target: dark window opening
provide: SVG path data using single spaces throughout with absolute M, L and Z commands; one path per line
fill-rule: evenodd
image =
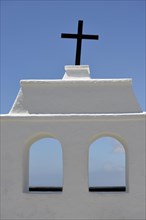
M 111 186 L 107 187 L 89 187 L 89 191 L 92 192 L 121 192 L 126 191 L 126 187 L 124 186 Z
M 51 191 L 49 192 L 54 192 L 57 191 L 55 192 L 62 191 L 63 191 L 63 187 L 47 187 L 41 186 L 43 187 L 40 186 L 38 187 L 29 187 L 29 191 L 32 192 L 36 192 L 34 191 L 41 192 L 48 192 Z

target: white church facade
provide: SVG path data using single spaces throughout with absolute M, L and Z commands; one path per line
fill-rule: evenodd
M 89 66 L 65 66 L 65 74 L 62 80 L 21 80 L 21 87 L 15 102 L 9 114 L 0 116 L 1 124 L 1 220 L 16 219 L 102 219 L 145 219 L 145 149 L 146 145 L 145 140 L 145 123 L 146 113 L 141 110 L 134 95 L 131 79 L 91 79 L 90 75 Z M 105 191 L 101 189 L 90 190 L 88 164 L 89 166 L 89 152 L 90 144 L 102 137 L 111 137 L 116 139 L 123 145 L 125 152 L 125 186 L 120 190 L 110 190 Z M 44 192 L 38 190 L 31 192 L 29 184 L 29 153 L 31 145 L 38 140 L 43 138 L 52 138 L 56 139 L 60 142 L 62 150 L 63 170 L 63 180 L 62 189 Z

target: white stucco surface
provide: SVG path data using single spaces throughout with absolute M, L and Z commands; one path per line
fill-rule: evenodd
M 11 111 L 13 113 L 27 112 L 30 114 L 55 114 L 63 113 L 61 114 L 74 113 L 78 114 L 83 113 L 121 113 L 126 112 L 124 113 L 142 112 L 135 98 L 132 88 L 130 79 L 122 79 L 112 80 L 107 80 L 72 80 L 25 80 L 21 81 L 21 89 L 14 105 Z
M 1 188 L 2 192 L 1 197 L 1 203 L 2 219 L 43 219 L 75 219 L 145 219 L 145 129 L 145 113 L 130 115 L 79 115 L 55 115 L 11 116 L 2 116 L 1 119 L 1 166 Z M 88 191 L 88 159 L 89 147 L 93 140 L 103 135 L 108 135 L 117 138 L 123 145 L 126 152 L 127 168 L 127 192 L 105 193 L 96 193 Z M 38 139 L 47 136 L 57 138 L 61 143 L 63 151 L 63 161 L 64 177 L 63 192 L 59 193 L 43 194 L 35 193 L 37 194 L 28 193 L 28 154 L 31 143 Z
M 20 91 L 9 115 L 1 115 L 0 119 L 1 121 L 1 220 L 14 219 L 99 219 L 145 219 L 145 125 L 146 113 L 141 112 L 133 93 L 131 85 L 131 80 L 69 80 L 39 81 L 22 81 Z M 94 192 L 89 192 L 88 187 L 88 158 L 90 145 L 93 141 L 102 136 L 110 136 L 115 138 L 122 143 L 126 153 L 126 192 L 109 192 L 104 193 Z M 62 145 L 63 155 L 63 173 L 64 175 L 63 192 L 51 193 L 32 193 L 28 192 L 28 171 L 29 149 L 32 143 L 38 139 L 45 137 L 52 137 L 58 139 Z

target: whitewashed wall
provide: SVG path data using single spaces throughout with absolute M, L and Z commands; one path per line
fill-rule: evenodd
M 9 115 L 1 115 L 1 200 L 1 220 L 16 219 L 90 219 L 145 219 L 145 119 L 146 113 L 142 113 L 140 108 L 134 96 L 132 88 L 132 80 L 127 79 L 109 80 L 93 80 L 89 78 L 89 66 L 77 67 L 66 67 L 66 73 L 63 80 L 53 80 L 51 81 L 37 80 L 22 81 L 20 91 L 12 108 Z M 88 163 L 89 149 L 90 145 L 93 141 L 102 136 L 110 136 L 115 138 L 123 144 L 126 152 L 126 192 L 110 192 L 102 193 L 88 191 Z M 29 149 L 32 143 L 38 139 L 45 137 L 52 137 L 58 139 L 62 145 L 63 153 L 63 167 L 64 177 L 63 192 L 53 193 L 32 193 L 28 192 L 28 167 Z
M 3 116 L 1 119 L 1 133 L 2 137 L 1 142 L 1 187 L 2 191 L 1 202 L 2 219 L 145 219 L 145 132 L 144 113 L 129 115 L 96 115 L 68 116 L 70 115 L 58 116 L 49 115 L 43 116 Z M 122 143 L 126 150 L 127 176 L 127 192 L 102 193 L 88 192 L 88 157 L 89 147 L 93 140 L 103 135 L 110 135 L 118 139 Z M 29 147 L 34 140 L 44 137 L 49 136 L 57 138 L 61 142 L 63 150 L 64 179 L 63 192 L 57 193 L 35 194 L 27 192 L 28 174 L 27 167 L 28 153 Z

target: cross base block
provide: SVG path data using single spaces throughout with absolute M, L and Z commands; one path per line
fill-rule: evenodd
M 88 65 L 68 65 L 66 66 L 65 67 L 65 73 L 63 79 L 64 80 L 89 80 L 90 78 L 90 70 Z

